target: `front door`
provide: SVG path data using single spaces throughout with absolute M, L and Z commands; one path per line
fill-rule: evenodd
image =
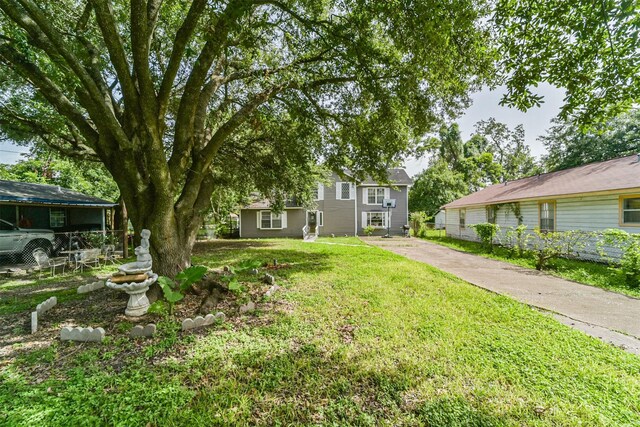
M 309 234 L 316 234 L 317 224 L 317 211 L 307 211 L 307 224 L 309 228 Z

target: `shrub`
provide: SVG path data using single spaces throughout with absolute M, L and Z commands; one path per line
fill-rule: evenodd
M 207 273 L 207 268 L 203 266 L 191 266 L 181 271 L 176 276 L 177 283 L 168 277 L 162 276 L 158 278 L 158 283 L 162 290 L 165 301 L 159 300 L 153 303 L 149 308 L 149 312 L 154 313 L 166 313 L 173 314 L 175 304 L 184 298 L 185 292 L 195 283 L 200 280 Z
M 528 245 L 531 235 L 527 231 L 527 226 L 523 224 L 514 227 L 510 227 L 504 234 L 501 245 L 509 249 L 509 256 L 511 257 L 515 256 L 522 257 L 528 252 Z
M 640 234 L 631 234 L 619 229 L 608 229 L 603 232 L 602 237 L 597 244 L 600 255 L 606 260 L 612 264 L 618 264 L 625 277 L 626 282 L 629 286 L 636 287 L 640 286 Z M 605 251 L 606 246 L 612 247 L 620 250 L 621 256 L 619 259 L 614 259 L 610 254 Z
M 498 225 L 491 223 L 478 223 L 470 226 L 478 236 L 480 239 L 484 248 L 489 252 L 493 251 L 494 240 L 496 236 L 500 229 Z
M 419 237 L 421 237 L 419 234 L 421 230 L 425 225 L 428 221 L 429 217 L 426 212 L 412 212 L 410 215 L 410 226 L 413 231 L 413 234 Z
M 559 257 L 570 258 L 574 257 L 586 246 L 586 239 L 590 233 L 577 230 L 561 232 L 546 232 L 536 228 L 532 251 L 536 258 L 536 269 L 541 270 L 546 266 L 549 260 Z
M 368 225 L 363 230 L 366 235 L 369 236 L 373 235 L 373 234 L 375 230 L 374 226 Z

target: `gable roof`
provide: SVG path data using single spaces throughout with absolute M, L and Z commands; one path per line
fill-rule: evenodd
M 0 180 L 0 203 L 32 204 L 68 205 L 75 206 L 98 207 L 114 207 L 114 203 L 65 188 L 53 185 L 20 182 L 14 181 Z
M 538 199 L 577 194 L 616 190 L 624 190 L 640 188 L 640 164 L 638 155 L 632 155 L 606 161 L 594 163 L 572 168 L 493 185 L 447 204 L 442 207 L 447 208 L 455 208 L 476 205 L 483 205 L 515 201 L 526 199 Z
M 402 186 L 407 185 L 413 185 L 413 180 L 409 176 L 406 171 L 402 168 L 389 168 L 388 171 L 388 180 L 391 185 L 398 185 Z M 358 185 L 375 185 L 379 184 L 369 176 L 362 182 L 358 183 Z M 344 172 L 351 176 L 351 171 L 347 170 Z

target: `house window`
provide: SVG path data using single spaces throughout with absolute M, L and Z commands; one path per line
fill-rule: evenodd
M 352 196 L 354 192 L 352 189 L 352 184 L 348 182 L 337 182 L 336 185 L 336 199 L 341 200 L 349 200 L 353 198 Z
M 367 196 L 366 203 L 370 205 L 382 205 L 386 193 L 385 188 L 377 188 L 366 188 Z
M 541 231 L 546 232 L 551 232 L 555 231 L 555 215 L 556 207 L 554 201 L 550 201 L 546 202 L 539 202 L 539 227 Z
M 621 225 L 629 224 L 634 225 L 640 225 L 640 196 L 623 196 L 620 201 L 621 211 Z
M 486 209 L 487 213 L 487 222 L 492 224 L 496 224 L 497 220 L 497 210 L 496 206 L 492 205 L 489 206 L 488 205 Z
M 277 214 L 270 211 L 260 211 L 260 229 L 283 229 L 282 222 L 282 214 Z
M 313 200 L 316 201 L 324 200 L 324 188 L 323 184 L 319 183 L 313 191 Z
M 375 228 L 386 228 L 387 224 L 387 212 L 366 212 L 366 222 L 365 226 L 371 226 Z
M 62 208 L 50 208 L 50 228 L 57 228 L 64 227 L 66 222 L 66 210 Z
M 462 208 L 464 209 L 460 209 L 459 214 L 459 227 L 461 228 L 465 228 L 466 222 L 466 209 Z
M 317 217 L 317 225 L 319 226 L 323 226 L 323 211 L 317 211 L 318 216 Z

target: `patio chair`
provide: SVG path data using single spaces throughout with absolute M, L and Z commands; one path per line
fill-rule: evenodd
M 50 258 L 46 252 L 40 248 L 36 248 L 32 253 L 33 256 L 39 269 L 39 279 L 41 278 L 42 270 L 46 268 L 51 268 L 51 276 L 54 276 L 56 267 L 62 266 L 62 270 L 63 274 L 67 263 L 67 257 L 58 257 Z
M 99 265 L 99 258 L 101 253 L 101 249 L 87 249 L 89 250 L 84 250 L 79 253 L 76 260 L 76 269 L 80 268 L 82 273 L 84 271 L 84 267 L 94 266 L 95 267 Z
M 108 262 L 110 262 L 115 265 L 118 263 L 114 260 L 116 260 L 115 245 L 105 245 L 103 246 L 104 258 L 104 265 L 106 266 Z

